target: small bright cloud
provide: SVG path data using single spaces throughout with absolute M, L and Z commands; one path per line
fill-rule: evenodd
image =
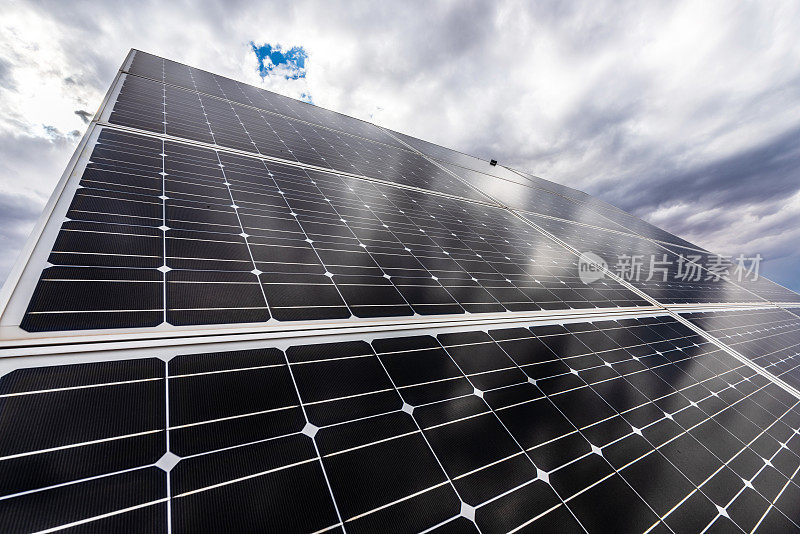
M 250 45 L 259 61 L 259 73 L 262 79 L 268 76 L 275 75 L 283 76 L 286 80 L 297 80 L 306 76 L 305 63 L 308 55 L 302 46 L 294 46 L 285 51 L 280 44 L 272 45 L 268 43 L 260 45 L 258 45 L 251 41 Z

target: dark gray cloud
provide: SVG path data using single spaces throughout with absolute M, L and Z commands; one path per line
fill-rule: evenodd
M 4 252 L 0 257 L 0 272 L 4 278 L 11 269 L 25 243 L 28 236 L 40 214 L 43 207 L 43 203 L 25 196 L 5 193 L 0 192 L 0 212 L 2 216 L 2 224 L 0 224 L 0 247 Z
M 0 57 L 0 88 L 4 88 L 8 90 L 14 90 L 15 87 L 11 73 L 11 66 L 10 62 L 6 59 Z
M 82 119 L 85 124 L 88 124 L 93 116 L 92 114 L 84 110 L 77 110 L 73 112 L 77 115 Z
M 603 195 L 614 199 L 619 207 L 645 215 L 662 205 L 690 201 L 699 201 L 707 205 L 724 206 L 730 209 L 737 209 L 744 204 L 760 203 L 788 198 L 800 189 L 800 118 L 796 127 L 754 147 L 710 163 L 683 171 L 666 167 L 672 162 L 664 161 L 661 168 L 654 168 L 652 177 L 645 177 L 640 181 L 634 180 L 618 182 Z M 640 188 L 642 181 L 649 182 L 646 188 Z

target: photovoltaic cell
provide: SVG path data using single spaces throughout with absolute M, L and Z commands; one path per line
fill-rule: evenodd
M 673 318 L 658 317 L 384 337 L 370 341 L 347 341 L 179 355 L 166 362 L 153 358 L 18 369 L 0 378 L 3 486 L 0 501 L 0 523 L 7 532 L 61 527 L 78 522 L 90 530 L 131 527 L 166 532 L 168 516 L 172 532 L 235 528 L 292 532 L 330 531 L 373 532 L 381 530 L 455 532 L 508 532 L 517 529 L 559 529 L 566 532 L 729 530 L 800 530 L 797 512 L 800 414 L 798 400 Z M 65 432 L 51 432 L 55 421 Z

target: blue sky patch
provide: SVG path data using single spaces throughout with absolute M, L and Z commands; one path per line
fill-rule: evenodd
M 294 46 L 285 51 L 280 44 L 272 45 L 268 43 L 258 45 L 251 41 L 250 44 L 252 49 L 259 61 L 259 73 L 262 79 L 270 75 L 276 70 L 288 80 L 297 80 L 306 76 L 305 65 L 308 55 L 302 46 Z

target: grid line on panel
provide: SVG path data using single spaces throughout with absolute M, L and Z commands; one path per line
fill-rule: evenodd
M 61 531 L 66 529 L 80 526 L 107 518 L 116 516 L 140 509 L 153 506 L 160 503 L 167 503 L 169 499 L 165 498 L 156 500 L 132 506 L 126 508 L 103 514 L 83 519 L 51 528 L 38 531 L 36 534 L 48 534 Z
M 344 532 L 346 532 L 345 524 L 338 505 L 337 500 L 333 492 L 327 471 L 322 460 L 322 456 L 315 438 L 316 434 L 309 436 L 312 442 L 316 455 L 316 459 L 324 477 L 326 486 L 339 522 Z M 304 431 L 311 424 L 309 420 L 305 405 L 303 402 L 291 365 L 285 352 L 281 351 L 291 379 L 293 387 L 301 408 L 306 424 Z
M 10 454 L 2 457 L 0 460 L 9 460 L 39 454 L 65 450 L 66 449 L 91 445 L 122 439 L 151 435 L 160 432 L 160 429 L 153 429 L 140 432 L 126 434 L 108 438 L 104 438 L 60 446 L 17 453 L 18 454 Z
M 161 458 L 170 458 L 171 453 L 170 446 L 170 431 L 171 427 L 170 420 L 170 404 L 169 373 L 168 361 L 164 361 L 164 372 L 167 377 L 164 381 L 165 395 L 165 445 L 165 455 Z M 168 466 L 164 470 L 166 474 L 165 478 L 166 480 L 166 519 L 167 523 L 166 526 L 168 534 L 172 534 L 172 506 L 173 496 L 170 473 L 171 468 Z
M 205 491 L 213 490 L 227 485 L 234 484 L 250 479 L 259 477 L 280 471 L 290 469 L 301 465 L 319 461 L 317 458 L 303 460 L 292 464 L 283 465 L 279 467 L 260 472 L 247 475 L 236 479 L 228 480 L 209 486 L 185 492 L 174 496 L 178 498 L 184 497 Z
M 10 494 L 0 496 L 0 501 L 8 500 L 33 494 L 44 491 L 68 487 L 105 478 L 146 469 L 152 466 L 138 466 L 132 468 L 115 471 L 60 483 L 41 488 L 37 488 Z

